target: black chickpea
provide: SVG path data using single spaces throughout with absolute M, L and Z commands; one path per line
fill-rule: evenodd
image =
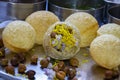
M 60 80 L 64 80 L 66 75 L 64 71 L 59 71 L 57 72 L 56 73 L 56 77 Z
M 33 65 L 37 65 L 38 57 L 37 55 L 33 55 L 31 58 L 31 64 Z
M 50 34 L 51 38 L 55 38 L 56 34 L 57 33 L 53 32 Z
M 34 80 L 36 78 L 34 77 L 36 73 L 34 70 L 30 70 L 26 72 L 27 75 L 29 80 Z
M 3 68 L 4 67 L 8 66 L 8 59 L 4 58 L 2 59 L 1 60 L 0 64 Z
M 53 67 L 53 70 L 56 72 L 60 71 L 59 70 L 59 69 L 58 65 L 57 65 Z
M 15 75 L 15 71 L 13 66 L 9 65 L 5 67 L 6 74 L 7 73 L 8 73 L 12 75 Z
M 72 79 L 76 76 L 76 69 L 71 67 L 70 69 L 69 67 L 69 71 L 68 76 L 71 80 Z
M 40 62 L 41 68 L 47 68 L 49 63 L 49 60 L 46 58 L 42 59 Z
M 59 70 L 63 70 L 65 66 L 65 63 L 63 61 L 59 61 L 58 64 L 58 66 Z
M 105 76 L 104 80 L 112 80 L 113 71 L 112 70 L 108 70 L 105 72 Z
M 19 61 L 21 63 L 25 63 L 26 59 L 25 53 L 18 53 L 13 57 L 16 57 Z
M 14 57 L 10 60 L 12 66 L 17 67 L 19 65 L 19 61 L 18 58 Z
M 71 58 L 70 61 L 70 65 L 74 67 L 78 67 L 79 66 L 79 62 L 77 58 Z
M 25 73 L 26 67 L 24 64 L 20 63 L 18 67 L 18 73 L 23 74 Z
M 69 66 L 65 66 L 64 70 L 63 70 L 66 74 L 67 76 L 69 72 Z
M 119 71 L 115 70 L 114 72 L 113 70 L 113 79 L 119 78 Z

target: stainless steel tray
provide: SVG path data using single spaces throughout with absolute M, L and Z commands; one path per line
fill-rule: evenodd
M 52 78 L 49 78 L 45 73 L 44 69 L 41 69 L 40 66 L 40 60 L 46 56 L 44 50 L 42 46 L 35 46 L 33 49 L 26 53 L 27 54 L 26 59 L 27 57 L 26 63 L 25 63 L 27 67 L 27 70 L 25 71 L 30 70 L 34 70 L 36 72 L 35 79 L 36 80 L 52 80 Z M 4 80 L 28 80 L 26 76 L 18 74 L 18 71 L 16 66 L 15 71 L 15 76 L 13 76 L 9 74 L 5 73 L 4 69 L 2 68 L 0 68 L 0 78 L 2 78 Z M 86 79 L 87 75 L 86 72 L 82 71 L 80 67 L 77 69 L 77 75 L 78 73 L 77 77 L 78 75 L 78 80 L 88 80 Z M 33 55 L 38 55 L 39 56 L 38 63 L 37 65 L 31 65 L 30 62 L 30 57 Z M 12 57 L 15 53 L 12 53 L 10 50 L 6 49 L 6 54 L 7 52 L 6 57 L 7 59 L 11 59 Z M 77 54 L 79 55 L 75 55 L 79 58 L 84 60 L 82 62 L 86 60 L 87 60 L 87 56 L 86 59 L 83 57 L 81 58 L 77 56 L 82 54 L 80 52 L 86 51 L 83 53 L 87 54 L 86 50 L 87 51 L 88 50 L 81 49 L 81 51 Z M 68 78 L 64 79 L 67 80 L 67 79 Z M 81 60 L 80 63 L 81 65 Z
M 79 61 L 80 66 L 77 69 L 77 76 L 78 80 L 103 80 L 105 71 L 106 71 L 106 69 L 99 66 L 93 61 L 89 53 L 89 48 L 81 48 L 77 55 L 75 56 Z M 27 55 L 26 59 L 27 57 L 26 63 L 27 69 L 26 71 L 31 69 L 36 71 L 35 80 L 54 80 L 52 79 L 51 79 L 46 75 L 44 70 L 40 68 L 40 60 L 46 56 L 44 50 L 42 46 L 37 46 L 39 45 L 35 46 L 34 45 L 33 49 L 32 49 L 28 52 L 26 53 Z M 18 74 L 17 70 L 17 66 L 15 69 L 15 74 L 16 72 L 15 76 L 13 76 L 9 74 L 5 73 L 4 69 L 0 67 L 0 80 L 28 80 L 27 77 L 26 77 L 23 75 Z M 30 64 L 30 57 L 33 55 L 38 55 L 39 59 L 38 61 L 38 65 L 36 66 Z M 6 58 L 10 59 L 15 53 L 12 53 L 10 50 L 6 49 Z M 1 37 L 2 30 L 4 30 L 0 28 L 0 35 Z M 65 80 L 68 80 L 66 77 Z M 116 80 L 120 80 L 120 76 L 119 79 Z M 49 74 L 51 74 L 50 71 Z

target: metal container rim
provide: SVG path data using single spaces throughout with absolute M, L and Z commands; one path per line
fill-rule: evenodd
M 41 4 L 47 1 L 45 0 L 43 0 L 43 1 L 31 3 L 20 3 L 8 2 L 9 4 L 18 5 L 26 5 L 37 4 Z
M 108 16 L 110 16 L 112 18 L 117 19 L 115 20 L 120 20 L 120 19 L 113 16 L 109 13 L 110 10 L 117 7 L 120 7 L 120 5 L 115 5 L 117 6 L 114 6 L 108 9 L 107 14 L 108 12 Z
M 85 10 L 79 9 L 72 9 L 64 7 L 62 7 L 52 3 L 53 2 L 48 2 L 49 4 L 55 6 L 57 8 L 68 10 L 77 11 L 86 11 L 86 12 L 99 10 L 104 8 L 106 6 L 104 5 L 98 8 L 94 9 L 89 9 Z
M 115 2 L 108 0 L 103 0 L 106 2 L 112 4 L 120 4 L 120 3 Z

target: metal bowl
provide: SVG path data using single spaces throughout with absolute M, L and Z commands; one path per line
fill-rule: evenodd
M 104 0 L 106 5 L 106 8 L 109 9 L 110 7 L 120 5 L 120 0 Z
M 3 19 L 0 19 L 0 22 L 11 19 L 13 20 L 18 19 L 22 19 L 23 20 L 29 15 L 33 12 L 36 11 L 41 10 L 45 10 L 46 6 L 46 0 L 10 0 L 7 2 L 0 1 L 0 17 Z
M 116 6 L 114 6 L 109 9 L 108 12 L 108 22 L 113 23 L 115 23 L 120 24 L 120 5 Z
M 104 1 L 102 0 L 49 0 L 49 4 L 48 9 L 49 10 L 55 13 L 60 19 L 61 20 L 63 21 L 64 20 L 71 14 L 77 12 L 86 12 L 91 14 L 98 20 L 99 24 L 101 24 L 103 20 L 103 14 L 104 8 L 105 4 L 104 6 Z
M 120 5 L 120 0 L 104 0 L 105 2 L 105 9 L 104 22 L 107 23 L 108 23 L 108 14 L 107 13 L 109 8 L 111 8 L 111 7 Z
M 28 3 L 19 3 L 9 2 L 8 5 L 8 16 L 9 16 L 13 19 L 24 19 L 29 15 L 35 11 L 41 10 L 45 9 L 45 0 L 44 0 L 40 2 Z

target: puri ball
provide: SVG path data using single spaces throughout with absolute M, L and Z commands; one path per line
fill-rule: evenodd
M 52 12 L 46 11 L 38 11 L 36 12 L 35 12 L 28 16 L 26 19 L 27 22 L 32 25 L 33 29 L 34 28 L 36 32 L 36 43 L 41 45 L 43 42 L 43 37 L 49 26 L 50 26 L 56 22 L 59 21 L 58 17 L 54 14 Z
M 87 13 L 83 12 L 78 12 L 76 13 L 75 13 L 69 16 L 65 21 L 65 22 L 69 22 L 73 24 L 79 29 L 80 33 L 81 40 L 80 47 L 85 47 L 89 46 L 93 39 L 96 37 L 98 28 L 98 23 L 96 19 L 91 15 Z
M 76 27 L 72 24 L 65 22 L 57 22 L 55 23 L 49 27 L 47 31 L 44 36 L 43 46 L 47 55 L 55 59 L 63 60 L 68 59 L 69 59 L 77 54 L 80 49 L 80 33 L 77 27 Z
M 5 28 L 2 34 L 3 42 L 5 46 L 6 47 L 12 51 L 15 52 L 25 52 L 31 49 L 33 46 L 35 42 L 36 33 L 35 32 L 34 28 L 28 23 L 24 21 L 15 20 L 17 21 L 10 22 Z
M 120 64 L 120 39 L 114 36 L 115 35 L 105 34 L 107 35 L 102 35 L 93 40 L 93 41 L 90 46 L 90 52 L 92 57 L 96 63 L 103 67 L 108 69 L 112 69 L 116 67 Z
M 107 23 L 109 24 L 105 24 L 100 27 L 97 32 L 98 37 L 99 36 L 105 34 L 111 34 L 119 38 L 120 38 L 120 25 L 113 23 Z

